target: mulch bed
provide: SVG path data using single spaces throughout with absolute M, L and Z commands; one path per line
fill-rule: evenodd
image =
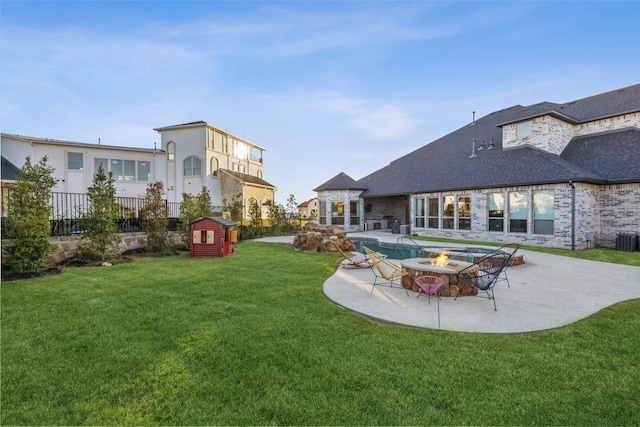
M 1 277 L 1 281 L 12 281 L 28 279 L 60 274 L 62 271 L 62 267 L 53 267 L 45 270 L 34 272 L 7 272 L 3 271 Z

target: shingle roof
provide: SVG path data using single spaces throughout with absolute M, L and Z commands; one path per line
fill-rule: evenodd
M 230 175 L 248 184 L 260 185 L 265 187 L 276 188 L 276 187 L 264 180 L 256 176 L 251 175 L 235 171 L 228 170 L 224 169 L 220 169 L 221 173 L 225 173 Z
M 637 160 L 640 156 L 639 130 L 626 129 L 574 139 L 559 157 L 531 146 L 502 150 L 502 132 L 499 126 L 553 111 L 566 116 L 577 122 L 586 121 L 640 110 L 640 84 L 629 87 L 565 104 L 557 104 L 546 102 L 527 107 L 519 105 L 492 113 L 441 138 L 393 161 L 387 166 L 357 181 L 353 188 L 367 188 L 363 195 L 368 197 L 394 195 L 422 192 L 446 191 L 573 181 L 596 183 L 639 181 L 640 173 Z M 481 140 L 487 148 L 492 138 L 495 149 L 477 151 Z M 472 159 L 472 142 L 476 140 L 476 156 Z M 313 191 L 326 190 L 331 180 Z
M 337 175 L 324 183 L 312 191 L 344 190 L 365 190 L 367 187 L 357 183 L 353 178 L 342 172 Z
M 2 156 L 1 159 L 1 179 L 4 181 L 16 181 L 18 176 L 20 172 L 19 168 Z

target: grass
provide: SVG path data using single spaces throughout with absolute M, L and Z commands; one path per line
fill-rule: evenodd
M 640 251 L 631 252 L 608 249 L 590 249 L 575 251 L 564 249 L 542 247 L 525 245 L 521 245 L 521 249 L 542 252 L 550 254 L 570 257 L 589 260 L 621 264 L 635 266 L 640 266 Z M 441 238 L 418 236 L 407 236 L 414 240 L 418 240 L 438 242 L 457 243 L 465 245 L 470 245 L 493 246 L 498 247 L 503 245 L 501 243 L 491 242 L 482 242 L 467 240 Z
M 378 323 L 344 310 L 324 298 L 321 285 L 335 270 L 336 254 L 295 252 L 288 245 L 243 242 L 232 257 L 196 260 L 186 256 L 142 259 L 106 268 L 68 268 L 59 276 L 2 283 L 1 425 L 485 425 L 637 425 L 640 413 L 637 402 L 640 373 L 637 350 L 640 346 L 640 300 L 628 301 L 608 308 L 581 322 L 555 330 L 527 334 L 489 335 L 434 331 Z

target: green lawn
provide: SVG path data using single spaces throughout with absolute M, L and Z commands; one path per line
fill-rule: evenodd
M 556 330 L 526 334 L 488 335 L 434 331 L 378 323 L 335 306 L 322 295 L 322 284 L 334 271 L 335 254 L 295 252 L 287 245 L 243 241 L 231 258 L 192 259 L 187 256 L 142 259 L 110 267 L 66 269 L 61 275 L 2 284 L 1 425 L 497 425 L 637 425 L 640 415 L 639 398 L 640 299 L 618 304 L 576 324 Z

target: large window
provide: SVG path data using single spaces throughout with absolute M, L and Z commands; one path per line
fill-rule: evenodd
M 331 214 L 332 218 L 331 221 L 332 225 L 344 225 L 344 202 L 331 202 Z
M 326 224 L 327 222 L 327 218 L 326 220 L 327 215 L 326 202 L 324 201 L 319 201 L 318 204 L 318 209 L 320 213 L 319 216 L 319 223 L 322 224 Z
M 443 220 L 442 229 L 454 229 L 455 219 L 455 201 L 454 196 L 443 196 Z
M 358 201 L 350 201 L 350 225 L 359 225 L 360 223 L 360 202 Z
M 416 201 L 415 216 L 415 227 L 420 228 L 424 228 L 425 226 L 425 202 L 424 198 L 416 198 L 415 203 Z
M 467 196 L 458 198 L 458 230 L 471 230 L 471 198 Z
M 138 161 L 137 164 L 138 169 L 137 170 L 137 177 L 138 181 L 150 181 L 151 176 L 150 163 L 151 162 L 145 161 Z
M 528 202 L 527 192 L 509 192 L 509 232 L 520 233 L 527 233 L 527 228 Z
M 503 193 L 489 193 L 489 204 L 488 215 L 489 221 L 488 225 L 489 227 L 489 231 L 493 231 L 504 232 L 504 202 L 505 202 Z
M 533 198 L 534 210 L 533 214 L 534 230 L 534 234 L 553 234 L 554 228 L 554 190 L 539 190 L 533 192 Z
M 135 161 L 131 160 L 127 160 L 111 159 L 111 171 L 115 180 L 120 181 L 133 181 L 136 179 L 135 172 Z
M 67 166 L 68 170 L 76 170 L 81 171 L 84 169 L 83 154 L 84 153 L 68 152 L 68 159 Z
M 436 229 L 439 228 L 439 199 L 434 197 L 428 199 L 428 227 Z
M 201 176 L 201 160 L 196 157 L 192 156 L 185 159 L 184 164 L 184 176 Z

